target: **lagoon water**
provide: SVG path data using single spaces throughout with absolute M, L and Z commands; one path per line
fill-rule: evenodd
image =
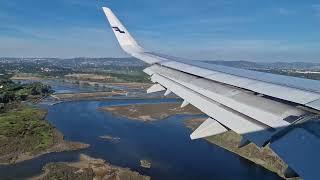
M 125 100 L 118 100 L 92 101 L 84 101 L 66 102 L 47 107 L 48 111 L 47 119 L 64 134 L 66 140 L 78 141 L 90 144 L 92 146 L 85 150 L 71 152 L 55 153 L 42 156 L 38 158 L 15 165 L 5 166 L 0 166 L 0 179 L 24 179 L 28 177 L 36 175 L 42 172 L 42 168 L 46 163 L 53 162 L 65 162 L 76 161 L 80 152 L 96 158 L 102 158 L 114 165 L 130 168 L 143 174 L 151 176 L 155 180 L 178 180 L 199 179 L 203 180 L 210 179 L 267 179 L 280 179 L 277 175 L 251 162 L 225 150 L 219 147 L 202 140 L 191 141 L 189 136 L 191 131 L 184 126 L 183 121 L 193 116 L 181 115 L 171 117 L 165 120 L 147 123 L 140 122 L 116 116 L 110 113 L 98 110 L 99 107 L 118 105 L 123 105 L 141 103 L 151 103 L 170 102 L 177 101 L 173 99 Z M 122 138 L 118 143 L 101 140 L 98 136 L 109 135 Z M 151 161 L 152 165 L 151 169 L 145 169 L 140 166 L 140 159 L 145 159 Z

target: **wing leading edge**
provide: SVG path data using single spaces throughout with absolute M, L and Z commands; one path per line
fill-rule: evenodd
M 113 31 L 122 49 L 130 55 L 150 64 L 150 67 L 143 71 L 150 75 L 152 82 L 157 83 L 148 90 L 149 93 L 163 91 L 167 95 L 172 92 L 184 99 L 183 107 L 190 103 L 209 116 L 210 118 L 199 127 L 190 137 L 193 139 L 197 139 L 219 134 L 231 130 L 243 136 L 243 142 L 252 142 L 261 147 L 268 144 L 300 175 L 306 178 L 316 177 L 316 172 L 305 164 L 319 164 L 319 155 L 314 153 L 316 151 L 307 151 L 312 153 L 304 154 L 304 158 L 300 158 L 298 162 L 295 158 L 296 154 L 290 153 L 286 154 L 285 151 L 290 145 L 286 141 L 299 142 L 292 139 L 297 136 L 314 137 L 308 139 L 309 148 L 320 149 L 320 145 L 319 141 L 320 133 L 316 135 L 314 129 L 310 129 L 308 124 L 311 119 L 320 128 L 320 119 L 318 115 L 320 114 L 320 83 L 317 81 L 273 75 L 252 71 L 207 64 L 193 61 L 186 61 L 168 56 L 150 52 L 141 47 L 134 39 L 128 31 L 109 8 L 103 7 L 105 13 Z M 295 131 L 296 127 L 304 130 Z M 246 145 L 242 143 L 238 146 Z M 293 147 L 297 143 L 292 143 Z M 298 153 L 303 153 L 303 149 Z

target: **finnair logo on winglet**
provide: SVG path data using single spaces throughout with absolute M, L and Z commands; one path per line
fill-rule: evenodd
M 117 27 L 112 27 L 114 30 L 119 32 L 120 33 L 124 34 L 126 32 L 119 29 L 121 28 Z

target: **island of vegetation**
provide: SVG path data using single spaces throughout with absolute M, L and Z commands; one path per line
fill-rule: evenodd
M 96 180 L 100 179 L 107 180 L 150 180 L 150 177 L 142 175 L 127 168 L 123 168 L 111 165 L 104 160 L 100 159 L 95 159 L 81 153 L 79 162 L 71 163 L 53 163 L 47 164 L 44 168 L 45 172 L 41 175 L 30 179 L 37 180 L 62 179 L 75 180 Z
M 150 87 L 150 82 L 147 76 L 140 74 L 132 74 L 134 75 L 128 74 L 124 74 L 110 73 L 106 74 L 102 73 L 93 73 L 87 74 L 83 73 L 80 73 L 76 74 L 70 74 L 66 75 L 63 77 L 64 81 L 69 82 L 73 82 L 71 83 L 82 85 L 86 85 L 98 87 L 99 87 L 121 86 L 130 89 L 145 89 L 149 87 Z
M 122 106 L 111 106 L 100 108 L 101 110 L 110 112 L 116 115 L 117 115 L 128 118 L 128 119 L 132 119 L 145 122 L 158 120 L 165 119 L 173 115 L 179 114 L 183 114 L 194 115 L 202 114 L 202 112 L 198 110 L 198 109 L 191 105 L 181 108 L 179 103 L 161 103 L 157 104 L 138 104 Z
M 1 106 L 0 115 L 0 164 L 12 164 L 31 159 L 47 153 L 73 150 L 87 148 L 89 145 L 73 142 L 67 142 L 63 140 L 63 135 L 59 132 L 45 120 L 46 111 L 40 109 L 32 106 L 30 103 L 37 102 L 42 98 L 47 96 L 52 93 L 51 87 L 40 83 L 22 84 L 15 83 L 7 78 L 2 78 L 0 81 L 0 102 Z
M 147 160 L 140 160 L 140 163 L 141 167 L 149 169 L 151 168 L 151 162 L 150 162 Z

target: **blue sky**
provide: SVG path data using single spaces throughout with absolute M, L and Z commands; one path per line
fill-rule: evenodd
M 244 60 L 269 62 L 276 61 L 295 61 L 320 62 L 320 0 L 263 0 L 176 0 L 98 0 L 0 0 L 0 57 L 121 57 L 126 56 L 118 46 L 101 9 L 102 6 L 108 6 L 115 12 L 141 45 L 150 50 L 190 59 L 207 60 Z

